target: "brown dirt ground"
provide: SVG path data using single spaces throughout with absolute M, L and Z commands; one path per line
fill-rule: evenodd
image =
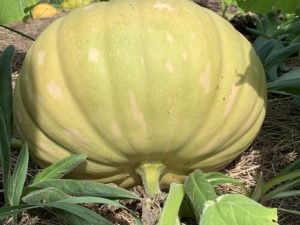
M 276 96 L 269 96 L 267 115 L 261 131 L 249 149 L 223 170 L 227 174 L 244 182 L 251 190 L 257 183 L 258 174 L 262 172 L 266 180 L 275 176 L 278 171 L 300 156 L 300 110 L 295 108 L 291 104 L 291 97 Z M 17 76 L 25 54 L 32 41 L 5 29 L 0 26 L 0 53 L 7 45 L 15 45 L 16 51 L 13 61 L 13 78 Z M 50 211 L 42 210 L 36 210 L 29 213 L 25 212 L 20 215 L 19 222 L 20 225 L 57 225 L 66 224 L 61 220 L 57 219 Z M 112 220 L 116 224 L 127 225 L 132 224 L 132 218 L 128 212 L 110 207 L 101 206 L 95 205 L 86 205 L 89 207 Z M 10 26 L 35 38 L 54 18 L 41 20 L 32 20 L 25 24 L 23 23 L 14 24 Z M 151 211 L 152 216 L 157 215 L 164 201 L 160 199 L 148 200 L 141 203 L 134 201 L 123 201 L 125 205 L 136 212 L 138 216 L 150 213 L 143 210 L 148 203 L 152 200 Z M 294 197 L 281 200 L 267 202 L 267 206 L 278 207 L 290 209 L 300 209 L 300 197 Z M 285 213 L 279 212 L 279 225 L 300 225 L 300 217 Z M 30 161 L 29 178 L 38 171 L 38 167 Z M 131 189 L 141 196 L 144 196 L 144 192 L 140 185 Z M 222 191 L 236 192 L 238 190 L 231 186 L 223 186 Z M 15 163 L 18 152 L 13 152 L 13 160 Z M 13 223 L 8 219 L 2 223 L 8 225 Z M 0 204 L 3 203 L 3 197 L 0 189 Z M 194 224 L 189 221 L 185 221 L 185 224 Z

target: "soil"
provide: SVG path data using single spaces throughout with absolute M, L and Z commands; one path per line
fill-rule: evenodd
M 253 189 L 255 186 L 260 173 L 264 174 L 264 179 L 267 180 L 273 177 L 283 168 L 291 162 L 300 157 L 300 110 L 291 105 L 292 97 L 269 95 L 267 115 L 261 130 L 259 134 L 251 146 L 239 157 L 222 171 L 227 174 L 244 182 L 249 189 Z M 13 60 L 13 78 L 16 78 L 20 69 L 26 52 L 32 43 L 32 41 L 21 36 L 4 28 L 0 27 L 0 53 L 7 45 L 14 45 L 16 50 Z M 141 217 L 145 224 L 150 223 L 154 224 L 163 205 L 163 198 L 158 197 L 153 199 L 146 198 L 142 202 L 134 201 L 120 201 L 125 205 L 136 213 L 137 216 Z M 28 212 L 23 212 L 19 217 L 19 225 L 57 225 L 66 224 L 60 219 L 55 217 L 50 211 L 42 210 L 35 210 Z M 90 204 L 86 206 L 106 217 L 116 224 L 126 225 L 133 224 L 133 218 L 127 211 L 123 210 L 96 204 Z M 10 25 L 10 27 L 25 33 L 35 39 L 45 27 L 58 17 L 46 19 L 31 20 L 26 23 L 19 23 Z M 266 202 L 266 206 L 290 209 L 300 209 L 300 198 L 295 197 Z M 300 217 L 285 213 L 279 212 L 279 225 L 300 225 Z M 219 6 L 215 1 L 201 1 L 201 4 L 214 8 L 215 11 L 219 10 Z M 30 162 L 30 167 L 28 175 L 29 178 L 38 171 L 38 167 L 34 162 Z M 221 192 L 238 192 L 238 189 L 232 186 L 221 186 Z M 137 186 L 131 189 L 140 196 L 145 197 L 145 192 L 141 186 Z M 245 24 L 243 20 L 250 20 L 243 18 L 232 23 L 243 31 Z M 15 162 L 18 154 L 16 150 L 13 154 L 13 162 Z M 12 221 L 8 219 L 2 223 L 6 225 L 12 224 Z M 0 205 L 3 204 L 3 195 L 0 193 Z M 196 224 L 192 221 L 186 220 L 184 224 Z

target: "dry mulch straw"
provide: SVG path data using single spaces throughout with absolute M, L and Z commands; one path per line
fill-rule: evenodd
M 292 97 L 273 96 L 269 96 L 267 115 L 261 131 L 249 149 L 246 151 L 223 170 L 227 174 L 244 182 L 248 188 L 253 189 L 257 182 L 260 172 L 262 172 L 266 180 L 270 179 L 275 176 L 278 171 L 300 156 L 300 110 L 295 108 L 291 104 Z M 0 52 L 7 46 L 13 44 L 16 48 L 16 53 L 13 60 L 14 79 L 17 75 L 26 51 L 32 42 L 18 35 L 4 29 L 0 27 Z M 44 210 L 34 210 L 22 213 L 19 217 L 19 225 L 65 225 L 63 221 L 56 218 L 50 211 Z M 89 204 L 88 207 L 112 220 L 115 224 L 126 225 L 132 224 L 132 218 L 129 213 L 121 209 L 93 204 Z M 35 37 L 54 19 L 51 19 L 31 21 L 27 24 L 14 24 L 13 27 Z M 296 209 L 300 210 L 300 199 L 295 196 L 290 198 L 267 202 L 267 206 L 284 208 L 289 209 Z M 300 225 L 300 217 L 285 213 L 279 212 L 279 225 Z M 150 213 L 141 207 L 145 202 L 140 203 L 136 201 L 122 201 L 127 207 L 136 212 L 138 216 L 149 214 Z M 150 209 L 151 211 L 149 217 L 158 216 L 163 204 L 162 199 L 153 199 Z M 38 170 L 37 165 L 31 161 L 29 166 L 28 181 Z M 239 190 L 231 186 L 221 186 L 221 192 L 235 192 Z M 145 194 L 142 187 L 138 186 L 131 189 L 142 198 Z M 14 150 L 12 160 L 14 165 L 19 151 Z M 3 205 L 3 191 L 0 185 L 0 205 Z M 8 219 L 3 222 L 3 225 L 8 225 L 12 224 L 12 220 Z M 184 224 L 193 224 L 187 220 Z M 210 2 L 216 2 L 215 0 Z

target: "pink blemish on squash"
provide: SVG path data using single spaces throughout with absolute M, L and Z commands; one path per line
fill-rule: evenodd
M 63 130 L 64 134 L 69 137 L 71 137 L 77 140 L 82 144 L 86 143 L 85 142 L 85 140 L 82 136 L 79 130 L 73 129 L 74 128 L 70 128 Z
M 188 57 L 188 53 L 186 51 L 181 53 L 181 58 L 185 61 L 187 61 Z
M 174 39 L 173 35 L 169 32 L 167 32 L 166 37 L 168 41 L 168 42 L 173 43 Z
M 89 51 L 89 53 L 88 58 L 90 62 L 98 62 L 100 56 L 100 52 L 96 49 L 95 48 L 91 48 Z
M 110 126 L 113 134 L 114 136 L 118 137 L 122 136 L 122 133 L 119 125 L 116 121 L 112 121 L 114 122 L 111 122 Z
M 53 151 L 53 149 L 47 144 L 43 142 L 41 143 L 40 144 L 40 148 L 41 148 L 45 151 L 52 153 Z
M 44 64 L 45 63 L 46 51 L 39 51 L 37 54 L 37 64 L 40 66 Z
M 231 92 L 229 96 L 226 104 L 224 108 L 224 112 L 223 115 L 224 117 L 228 116 L 233 107 L 235 100 L 238 94 L 239 88 L 239 86 L 235 85 L 234 84 L 231 90 Z
M 174 67 L 171 61 L 169 60 L 168 60 L 165 65 L 165 67 L 168 73 L 172 74 L 174 71 Z
M 204 93 L 207 94 L 209 93 L 211 84 L 211 65 L 210 63 L 206 63 L 204 70 L 200 73 L 198 80 L 200 87 L 202 88 Z
M 133 114 L 133 115 L 134 118 L 137 122 L 142 128 L 144 131 L 146 128 L 146 124 L 145 122 L 143 113 L 139 110 L 137 103 L 136 97 L 133 91 L 129 91 L 129 95 L 131 110 Z
M 141 56 L 140 61 L 141 59 L 141 64 L 144 65 L 145 65 L 145 61 L 143 56 Z
M 158 1 L 154 4 L 154 8 L 160 10 L 166 10 L 170 12 L 176 11 L 175 10 L 171 5 L 164 3 L 160 1 Z
M 62 95 L 60 87 L 53 81 L 52 81 L 48 83 L 47 88 L 48 93 L 55 99 L 62 98 Z

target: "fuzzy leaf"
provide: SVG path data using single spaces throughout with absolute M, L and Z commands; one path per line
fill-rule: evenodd
M 45 204 L 45 206 L 62 210 L 73 214 L 88 222 L 89 224 L 106 225 L 113 225 L 112 223 L 105 219 L 101 216 L 93 211 L 90 210 L 82 206 L 73 204 L 63 203 L 53 202 L 51 203 Z
M 71 196 L 67 194 L 62 191 L 52 187 L 51 187 L 43 189 L 34 191 L 33 191 L 27 195 L 22 198 L 22 201 L 28 204 L 33 205 L 39 205 L 54 202 L 60 200 L 66 199 L 67 198 L 71 198 Z
M 204 208 L 204 203 L 209 200 L 214 200 L 218 197 L 213 187 L 207 180 L 204 174 L 201 170 L 197 170 L 195 171 L 189 175 L 185 181 L 184 186 L 185 191 L 193 206 L 194 212 L 198 222 L 199 222 L 200 218 L 200 215 Z
M 17 163 L 12 176 L 9 177 L 8 182 L 8 186 L 7 190 L 8 194 L 7 193 L 9 203 L 12 207 L 18 205 L 22 194 L 26 178 L 28 166 L 29 156 L 28 148 L 26 143 L 25 143 L 22 148 L 20 154 L 18 158 Z
M 20 213 L 26 210 L 37 208 L 39 208 L 39 206 L 22 205 L 18 205 L 20 206 L 15 206 L 1 207 L 0 210 L 0 220 L 6 218 L 6 217 L 15 215 Z
M 49 187 L 53 187 L 59 189 L 64 192 L 70 195 L 77 196 L 90 196 L 110 198 L 122 198 L 139 199 L 139 197 L 132 192 L 126 190 L 118 187 L 114 187 L 109 185 L 98 183 L 90 181 L 75 180 L 69 179 L 49 179 L 51 180 L 47 180 L 30 185 L 30 187 L 43 188 Z
M 200 225 L 227 225 L 231 224 L 248 225 L 278 225 L 277 220 L 277 209 L 267 208 L 252 200 L 248 198 L 243 195 L 235 194 L 231 194 L 229 195 L 224 195 L 219 197 L 214 201 L 208 201 L 205 203 L 205 207 L 202 214 L 201 219 Z
M 68 157 L 58 161 L 54 163 L 35 176 L 32 181 L 32 183 L 35 183 L 44 181 L 50 179 L 57 179 L 62 177 L 71 171 L 79 165 L 86 160 L 86 156 L 82 155 L 72 155 Z
M 300 69 L 295 69 L 282 75 L 274 81 L 269 83 L 268 84 L 267 86 L 269 91 L 277 91 L 284 92 L 290 94 L 300 95 Z

